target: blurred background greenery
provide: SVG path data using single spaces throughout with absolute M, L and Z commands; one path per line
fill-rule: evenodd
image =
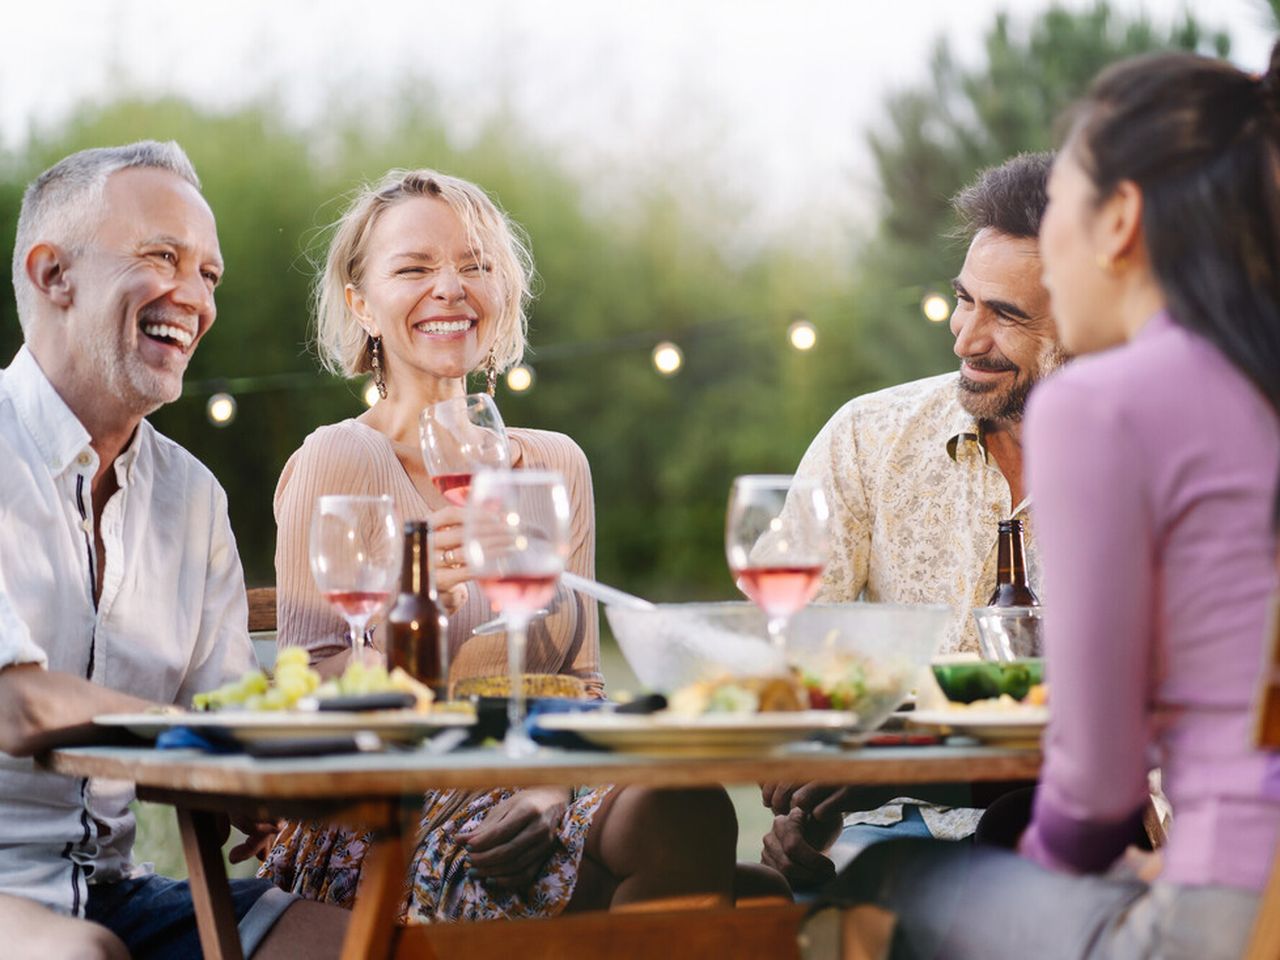
M 920 301 L 929 292 L 945 292 L 963 257 L 963 244 L 945 238 L 954 226 L 947 199 L 980 169 L 1022 151 L 1052 147 L 1055 118 L 1103 65 L 1125 55 L 1170 47 L 1229 55 L 1231 37 L 1190 14 L 1164 27 L 1101 2 L 1088 9 L 1051 6 L 1032 16 L 999 16 L 986 28 L 980 57 L 961 60 L 946 39 L 937 40 L 924 82 L 893 92 L 869 138 L 878 206 L 870 222 L 848 224 L 848 244 L 792 243 L 805 224 L 750 245 L 725 242 L 751 213 L 720 186 L 721 171 L 697 165 L 698 152 L 635 172 L 630 195 L 606 206 L 591 201 L 590 186 L 533 136 L 513 109 L 498 109 L 465 144 L 450 136 L 432 85 L 421 77 L 407 79 L 374 120 L 359 102 L 333 102 L 321 123 L 297 124 L 272 96 L 219 111 L 185 99 L 148 99 L 105 91 L 53 127 L 40 127 L 0 156 L 0 248 L 11 250 L 22 186 L 36 173 L 74 149 L 144 138 L 177 139 L 195 161 L 216 216 L 227 269 L 216 326 L 191 363 L 184 398 L 155 414 L 154 423 L 211 467 L 228 492 L 231 516 L 250 586 L 273 582 L 272 492 L 285 460 L 317 426 L 360 413 L 362 387 L 323 376 L 308 351 L 308 283 L 346 192 L 392 167 L 430 166 L 479 182 L 529 231 L 541 279 L 530 322 L 535 388 L 520 395 L 500 386 L 498 400 L 508 423 L 563 431 L 576 439 L 589 456 L 596 487 L 598 577 L 658 600 L 733 597 L 722 551 L 723 509 L 731 478 L 745 472 L 791 472 L 814 434 L 842 402 L 865 391 L 954 368 L 947 325 L 924 320 Z M 141 842 L 168 872 L 183 873 L 167 817 L 144 816 Z M 751 789 L 738 792 L 743 857 L 756 857 L 768 819 Z M 0 359 L 13 355 L 21 339 L 7 274 L 0 282 Z M 685 364 L 672 378 L 655 374 L 649 351 L 663 339 L 680 344 Z M 235 396 L 239 412 L 227 428 L 214 428 L 205 415 L 208 396 L 225 389 Z M 817 346 L 805 352 L 789 346 L 787 328 L 799 318 L 814 324 Z M 625 666 L 609 648 L 605 659 L 611 684 L 627 686 Z M 1258 0 L 1259 13 L 1280 24 L 1280 0 Z
M 1018 22 L 1002 15 L 985 31 L 985 63 L 962 67 L 939 39 L 924 84 L 892 95 L 882 125 L 868 132 L 880 200 L 877 222 L 852 244 L 853 254 L 792 251 L 785 237 L 730 249 L 723 239 L 747 213 L 717 188 L 717 171 L 684 162 L 638 174 L 631 197 L 602 211 L 588 202 L 586 187 L 531 137 L 512 112 L 499 110 L 464 146 L 451 140 L 430 85 L 408 80 L 375 122 L 356 103 L 334 104 L 322 126 L 290 126 L 272 97 L 220 112 L 183 100 L 102 96 L 0 157 L 0 246 L 10 250 L 22 187 L 35 173 L 74 149 L 147 137 L 179 140 L 194 160 L 216 215 L 227 269 L 217 324 L 191 363 L 184 398 L 154 415 L 153 422 L 211 467 L 228 492 L 232 519 L 250 586 L 273 581 L 272 491 L 285 460 L 313 428 L 361 411 L 361 387 L 322 376 L 307 348 L 308 282 L 346 192 L 393 166 L 430 166 L 478 181 L 531 235 L 541 283 L 530 323 L 536 386 L 524 395 L 499 388 L 506 422 L 563 431 L 579 441 L 592 463 L 597 505 L 599 578 L 660 599 L 729 597 L 735 593 L 722 557 L 723 506 L 731 478 L 743 472 L 790 472 L 817 430 L 843 401 L 862 392 L 953 367 L 947 326 L 924 321 L 919 304 L 926 291 L 947 291 L 964 249 L 943 237 L 952 226 L 948 198 L 982 166 L 1052 143 L 1054 117 L 1102 65 L 1121 55 L 1167 46 L 1227 53 L 1230 39 L 1188 15 L 1171 29 L 1117 14 L 1103 2 L 1083 13 L 1056 8 Z M 7 275 L 0 283 L 0 357 L 12 355 L 20 336 Z M 204 414 L 208 396 L 224 388 L 235 395 L 239 413 L 227 428 L 214 428 Z M 680 344 L 685 364 L 673 378 L 657 376 L 648 353 L 662 339 Z M 806 353 L 789 346 L 787 327 L 800 317 L 814 324 L 818 343 Z

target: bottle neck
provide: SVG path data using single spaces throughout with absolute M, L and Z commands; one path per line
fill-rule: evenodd
M 1010 529 L 1001 529 L 998 542 L 997 577 L 997 584 L 1013 584 L 1019 586 L 1027 586 L 1027 577 L 1024 554 L 1023 534 L 1020 525 Z
M 432 545 L 432 534 L 429 527 L 424 524 L 420 524 L 406 531 L 404 553 L 401 578 L 401 593 L 435 597 L 433 570 L 431 565 Z

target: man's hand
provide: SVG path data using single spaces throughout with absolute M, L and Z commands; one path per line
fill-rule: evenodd
M 764 837 L 761 862 L 777 870 L 795 887 L 816 887 L 834 878 L 836 871 L 833 863 L 806 834 L 806 823 L 812 819 L 800 808 L 794 808 L 788 814 L 775 817 L 771 832 Z
M 285 821 L 257 821 L 246 817 L 232 816 L 229 821 L 236 829 L 245 834 L 245 838 L 228 852 L 230 863 L 238 863 L 255 856 L 260 860 L 264 859 L 266 853 L 274 843 L 276 836 L 283 827 Z
M 514 890 L 526 887 L 533 881 L 553 852 L 558 839 L 558 832 L 569 798 L 566 789 L 540 787 L 521 790 L 497 805 L 477 828 L 457 835 L 468 851 L 472 869 L 491 887 Z
M 787 815 L 794 807 L 823 820 L 835 818 L 846 809 L 841 805 L 852 788 L 841 786 L 811 782 L 806 784 L 790 783 L 766 783 L 761 785 L 763 803 L 776 815 Z

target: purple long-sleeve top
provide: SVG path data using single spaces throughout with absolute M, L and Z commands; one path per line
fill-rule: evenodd
M 1262 667 L 1268 599 L 1277 582 L 1277 544 L 1271 517 L 1280 467 L 1280 422 L 1260 393 L 1210 343 L 1159 314 L 1125 346 L 1073 362 L 1037 389 L 1029 406 L 1024 435 L 1029 487 L 1035 502 L 1045 581 L 1053 594 L 1046 639 L 1051 708 L 1040 789 L 1021 851 L 1043 865 L 1082 872 L 1104 870 L 1123 850 L 1145 805 L 1148 768 L 1159 764 L 1175 818 L 1161 879 L 1187 885 L 1223 885 L 1259 891 L 1265 884 L 1280 828 L 1280 795 L 1274 787 L 1280 764 L 1251 744 L 1251 707 Z

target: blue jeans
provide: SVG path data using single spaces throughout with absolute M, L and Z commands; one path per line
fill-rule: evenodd
M 1045 869 L 1007 850 L 962 842 L 909 839 L 874 845 L 861 854 L 840 876 L 823 890 L 823 899 L 838 904 L 874 903 L 891 911 L 898 917 L 890 956 L 895 960 L 1122 960 L 1237 960 L 1243 951 L 1257 907 L 1257 894 L 1223 887 L 1184 887 L 1160 883 L 1150 886 L 1134 879 L 1094 875 L 1076 876 Z
M 103 884 L 91 884 L 85 912 L 86 919 L 102 924 L 122 939 L 135 960 L 185 960 L 202 957 L 195 921 L 194 908 L 188 882 L 150 875 Z M 231 881 L 231 898 L 245 957 L 250 956 L 279 917 L 297 897 L 277 888 L 269 880 L 242 879 Z

